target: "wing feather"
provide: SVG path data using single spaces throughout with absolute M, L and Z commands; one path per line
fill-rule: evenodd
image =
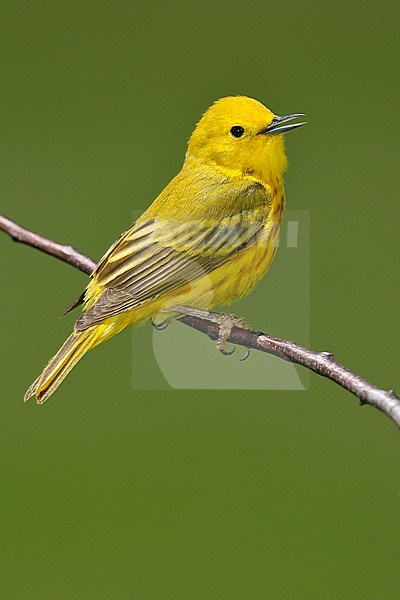
M 81 331 L 110 317 L 138 307 L 199 278 L 210 272 L 234 257 L 236 253 L 242 251 L 255 243 L 262 230 L 269 209 L 268 205 L 264 204 L 223 218 L 219 223 L 203 220 L 194 220 L 187 222 L 171 219 L 166 220 L 158 218 L 138 223 L 122 235 L 101 260 L 92 275 L 93 283 L 103 291 L 97 302 L 83 313 L 74 326 Z

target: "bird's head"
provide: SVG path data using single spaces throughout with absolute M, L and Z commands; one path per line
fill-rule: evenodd
M 287 161 L 284 146 L 283 133 L 300 126 L 305 123 L 291 123 L 294 118 L 305 116 L 301 114 L 293 114 L 282 116 L 277 116 L 257 100 L 243 96 L 223 98 L 214 103 L 201 118 L 189 140 L 187 156 L 201 159 L 210 164 L 215 164 L 223 169 L 249 174 L 268 182 L 281 177 L 285 169 Z

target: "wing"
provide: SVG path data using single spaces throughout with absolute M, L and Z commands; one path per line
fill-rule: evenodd
M 76 329 L 83 330 L 112 316 L 137 308 L 145 303 L 163 296 L 209 273 L 245 249 L 254 244 L 261 232 L 268 210 L 265 205 L 249 209 L 224 218 L 218 223 L 202 220 L 183 221 L 172 219 L 155 218 L 144 222 L 139 222 L 121 236 L 99 263 L 92 276 L 97 289 L 103 290 L 97 302 L 81 315 L 75 325 Z

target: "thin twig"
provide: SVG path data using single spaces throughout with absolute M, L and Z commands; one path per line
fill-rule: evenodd
M 381 410 L 400 428 L 400 400 L 393 390 L 386 391 L 379 388 L 351 371 L 336 361 L 332 354 L 325 352 L 315 352 L 305 348 L 295 342 L 273 337 L 261 332 L 250 331 L 239 327 L 233 327 L 228 341 L 234 344 L 272 354 L 290 362 L 298 364 L 318 374 L 330 379 L 356 396 L 362 404 L 367 404 Z M 61 245 L 23 227 L 0 214 L 0 228 L 14 240 L 31 246 L 68 263 L 86 273 L 90 274 L 96 265 L 94 261 L 82 254 L 70 245 Z M 218 339 L 219 325 L 211 320 L 192 316 L 183 316 L 179 320 L 183 323 L 207 335 L 214 340 Z
M 75 267 L 88 274 L 92 272 L 96 264 L 94 261 L 82 254 L 73 247 L 69 245 L 63 245 L 48 239 L 36 233 L 21 226 L 14 221 L 0 214 L 0 229 L 9 235 L 14 241 L 29 245 L 45 253 L 53 256 Z

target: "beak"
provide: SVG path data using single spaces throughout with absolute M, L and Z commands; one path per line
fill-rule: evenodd
M 305 122 L 287 124 L 285 125 L 283 124 L 294 119 L 306 116 L 302 113 L 297 113 L 293 114 L 279 116 L 274 116 L 271 124 L 264 128 L 259 131 L 258 134 L 267 134 L 272 135 L 286 133 L 286 132 L 301 126 L 305 124 Z

